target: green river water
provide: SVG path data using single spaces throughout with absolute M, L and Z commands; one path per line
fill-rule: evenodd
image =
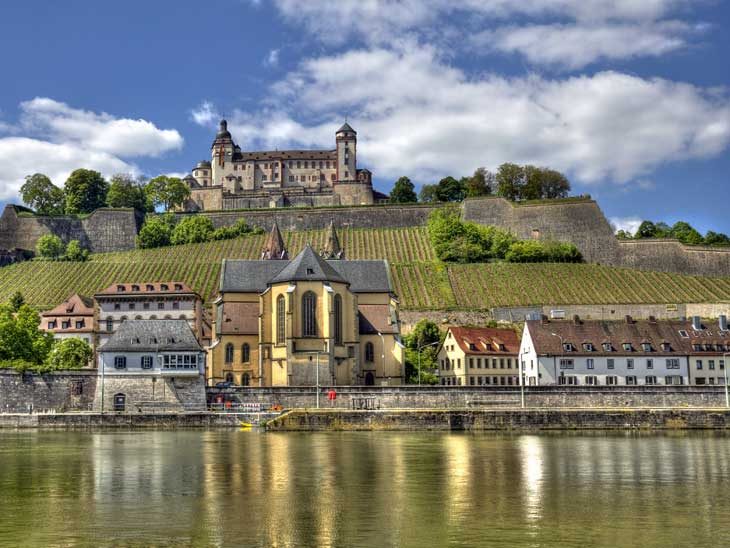
M 274 433 L 222 430 L 180 430 L 176 431 L 0 431 L 0 546 L 207 546 L 478 547 L 595 547 L 730 547 L 730 436 L 717 433 L 638 434 L 634 433 L 525 435 L 406 433 Z

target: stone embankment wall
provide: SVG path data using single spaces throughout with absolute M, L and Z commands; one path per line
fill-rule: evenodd
M 174 428 L 208 428 L 219 427 L 238 428 L 249 425 L 257 426 L 263 422 L 276 417 L 279 413 L 210 413 L 206 412 L 198 413 L 164 413 L 160 412 L 141 414 L 108 413 L 97 413 L 23 414 L 0 414 L 0 428 L 140 428 L 151 428 L 155 429 Z
M 38 239 L 45 234 L 55 234 L 65 242 L 76 239 L 87 249 L 94 252 L 120 251 L 134 249 L 136 236 L 142 220 L 130 209 L 100 209 L 83 219 L 69 216 L 53 217 L 30 215 L 22 215 L 11 205 L 7 205 L 0 217 L 0 249 L 17 249 L 34 250 Z
M 92 407 L 96 391 L 96 371 L 55 372 L 42 375 L 17 373 L 9 370 L 0 370 L 0 413 L 26 413 L 31 409 L 36 412 L 90 411 Z
M 283 414 L 267 423 L 266 429 L 273 431 L 313 431 L 402 430 L 421 431 L 425 430 L 456 431 L 612 430 L 640 429 L 653 430 L 704 429 L 730 429 L 730 410 L 667 410 L 628 409 L 624 410 L 527 410 L 510 410 L 434 411 L 430 410 L 394 411 L 370 411 L 298 410 Z
M 370 387 L 357 386 L 334 387 L 338 397 L 332 402 L 327 400 L 327 388 L 320 388 L 320 407 L 346 409 L 368 400 L 379 409 L 426 409 L 520 407 L 520 391 L 514 387 L 461 387 L 455 388 L 436 386 Z M 569 387 L 525 387 L 525 402 L 528 407 L 552 408 L 561 407 L 720 407 L 725 405 L 725 394 L 722 387 L 659 386 L 653 387 Z M 259 402 L 269 406 L 278 405 L 285 409 L 304 408 L 314 408 L 316 404 L 316 390 L 312 387 L 281 387 L 269 388 L 234 387 L 226 389 L 208 388 L 208 399 L 213 402 L 220 393 L 228 400 L 244 402 Z
M 206 411 L 205 383 L 202 377 L 190 378 L 181 377 L 173 378 L 141 377 L 131 374 L 129 375 L 107 375 L 103 380 L 103 392 L 101 387 L 102 379 L 97 380 L 98 387 L 93 407 L 94 411 L 112 411 L 114 406 L 114 394 L 124 394 L 126 398 L 126 412 L 133 413 L 178 412 L 187 411 Z

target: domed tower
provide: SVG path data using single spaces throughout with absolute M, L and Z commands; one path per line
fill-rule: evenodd
M 337 173 L 336 178 L 338 182 L 347 182 L 356 180 L 357 168 L 356 156 L 357 140 L 357 132 L 346 122 L 336 131 L 337 167 Z
M 233 170 L 233 154 L 236 146 L 230 133 L 227 128 L 227 121 L 224 119 L 220 121 L 218 132 L 211 146 L 212 162 L 212 185 L 220 185 L 225 183 L 225 176 Z

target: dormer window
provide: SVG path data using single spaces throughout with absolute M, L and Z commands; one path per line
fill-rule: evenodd
M 498 347 L 500 351 L 505 351 L 506 349 L 505 350 L 505 345 L 503 344 L 499 344 Z
M 146 284 L 146 290 L 149 291 L 154 291 L 154 285 L 150 284 Z
M 701 351 L 701 345 L 699 344 L 694 344 L 692 345 L 693 351 Z
M 76 323 L 76 329 L 81 329 L 84 327 L 85 323 L 85 321 L 83 320 L 77 320 Z
M 174 286 L 176 291 L 181 291 L 183 290 L 183 286 L 180 284 L 175 284 L 175 286 Z
M 573 347 L 571 343 L 563 343 L 563 350 L 566 352 L 571 352 L 573 351 Z
M 131 340 L 131 344 L 140 344 L 140 339 L 137 337 L 133 337 Z
M 679 335 L 683 338 L 689 338 L 689 335 L 687 331 L 685 330 L 679 330 Z
M 604 352 L 610 352 L 613 350 L 612 347 L 611 343 L 605 342 L 602 345 Z
M 149 340 L 149 344 L 157 344 L 157 338 L 155 337 L 150 337 Z
M 667 352 L 671 351 L 671 347 L 669 343 L 667 342 L 663 342 L 661 345 L 662 351 Z
M 314 269 L 310 268 L 307 268 L 306 271 L 307 275 L 314 275 Z
M 167 343 L 169 344 L 173 344 L 175 343 L 175 339 L 172 337 L 168 337 L 167 339 Z
M 622 346 L 624 351 L 630 352 L 633 350 L 632 347 L 631 343 L 626 342 L 622 344 Z
M 469 349 L 472 351 L 476 351 L 477 349 L 476 345 L 473 343 L 469 343 Z
M 48 322 L 48 329 L 56 329 L 57 325 L 57 321 L 55 320 Z
M 140 290 L 140 289 L 139 285 L 132 285 L 132 291 L 135 292 L 139 292 Z
M 117 292 L 124 292 L 126 289 L 124 285 L 117 285 Z
M 167 291 L 169 290 L 169 286 L 166 284 L 161 284 L 160 288 L 161 288 L 162 291 Z
M 591 352 L 593 352 L 594 351 L 594 347 L 592 343 L 583 343 L 583 347 L 584 351 Z
M 641 344 L 643 352 L 651 352 L 652 350 L 652 346 L 650 343 L 644 342 Z

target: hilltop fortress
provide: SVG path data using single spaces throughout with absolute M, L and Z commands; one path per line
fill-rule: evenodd
M 564 241 L 575 243 L 587 262 L 615 266 L 698 275 L 730 276 L 730 251 L 725 248 L 686 246 L 675 240 L 640 240 L 622 241 L 617 239 L 610 224 L 595 201 L 588 198 L 572 198 L 546 202 L 518 204 L 496 197 L 467 199 L 460 207 L 463 219 L 486 225 L 493 225 L 510 231 L 520 238 Z M 76 239 L 93 252 L 133 250 L 140 221 L 131 210 L 99 209 L 86 218 L 38 216 L 9 204 L 0 217 L 0 249 L 16 249 L 33 250 L 37 240 L 42 234 L 55 233 L 65 241 Z M 243 218 L 250 224 L 269 231 L 276 220 L 282 230 L 310 230 L 325 229 L 332 221 L 336 227 L 368 228 L 420 226 L 425 224 L 430 212 L 444 204 L 390 204 L 359 207 L 276 208 L 235 211 L 206 211 L 195 214 L 208 216 L 216 227 L 228 226 Z M 184 217 L 193 213 L 177 213 Z
M 187 211 L 200 211 L 297 206 L 369 205 L 388 197 L 373 191 L 371 171 L 357 168 L 357 133 L 347 122 L 335 132 L 335 150 L 277 150 L 245 152 L 234 142 L 228 129 L 226 120 L 221 120 L 218 132 L 211 146 L 211 161 L 205 160 L 198 163 L 184 179 L 192 194 L 183 208 Z

